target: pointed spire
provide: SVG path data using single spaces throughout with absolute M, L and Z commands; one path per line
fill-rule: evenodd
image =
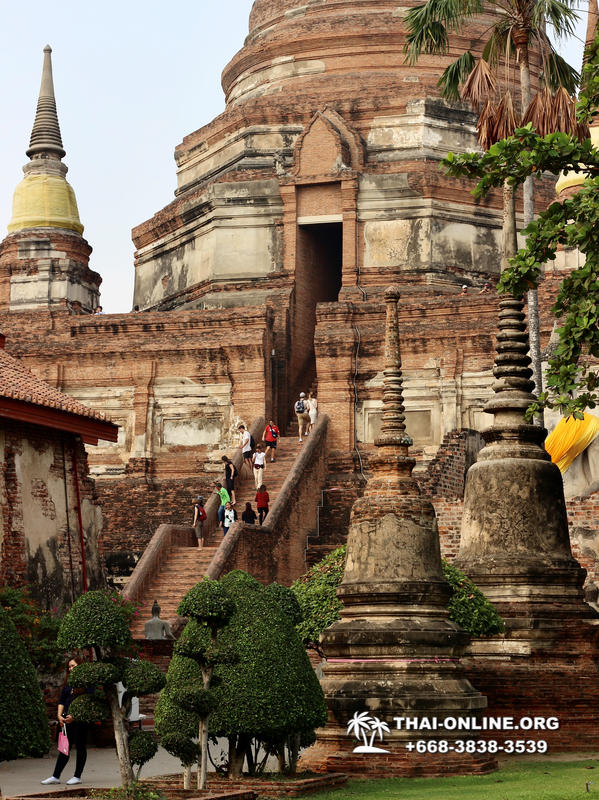
M 391 285 L 385 290 L 386 314 L 385 348 L 384 355 L 385 362 L 384 371 L 383 406 L 381 431 L 375 442 L 376 447 L 392 446 L 409 447 L 414 443 L 406 432 L 403 393 L 403 387 L 398 322 L 398 303 L 400 296 L 400 288 L 396 285 Z
M 51 58 L 52 48 L 47 44 L 44 50 L 44 58 L 40 90 L 35 119 L 31 135 L 29 148 L 25 153 L 32 159 L 40 154 L 48 153 L 61 159 L 65 154 L 62 142 L 55 101 Z

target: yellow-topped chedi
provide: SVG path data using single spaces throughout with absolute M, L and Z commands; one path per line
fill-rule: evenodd
M 70 230 L 82 235 L 84 227 L 81 223 L 74 191 L 65 178 L 68 168 L 61 162 L 65 152 L 62 141 L 56 106 L 52 71 L 51 48 L 48 44 L 44 49 L 44 58 L 41 83 L 35 118 L 27 154 L 31 160 L 23 167 L 25 176 L 14 192 L 12 218 L 8 227 L 9 233 L 39 227 L 50 227 Z
M 12 217 L 7 231 L 12 232 L 35 227 L 55 227 L 74 231 L 80 234 L 85 230 L 80 220 L 74 190 L 62 175 L 38 173 L 26 175 L 14 192 Z
M 559 198 L 562 192 L 569 188 L 582 186 L 586 177 L 586 173 L 570 171 L 566 173 L 561 172 L 556 185 L 556 193 Z M 599 147 L 599 127 L 595 126 L 590 128 L 590 136 L 592 144 L 596 147 Z

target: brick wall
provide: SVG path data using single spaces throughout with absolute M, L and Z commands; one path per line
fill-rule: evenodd
M 103 574 L 98 552 L 101 518 L 97 513 L 97 504 L 93 483 L 88 479 L 86 454 L 82 443 L 72 435 L 38 426 L 0 419 L 0 580 L 10 586 L 17 587 L 29 584 L 32 594 L 45 609 L 72 601 L 82 591 L 82 562 L 73 455 L 76 449 L 77 471 L 81 503 L 87 577 L 89 588 L 96 588 L 103 584 Z

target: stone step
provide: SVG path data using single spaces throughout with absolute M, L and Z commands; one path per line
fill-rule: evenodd
M 200 549 L 194 545 L 173 547 L 165 557 L 165 561 L 160 570 L 151 581 L 144 595 L 144 612 L 132 625 L 133 638 L 143 638 L 144 625 L 148 618 L 153 601 L 157 599 L 161 609 L 161 618 L 166 619 L 174 617 L 180 601 L 185 594 L 204 574 L 222 540 L 222 529 L 217 529 L 206 537 L 204 548 Z M 276 462 L 267 461 L 263 481 L 267 487 L 271 507 L 286 479 L 290 469 L 298 455 L 302 446 L 295 437 L 283 436 L 278 441 Z M 236 479 L 236 509 L 239 520 L 247 502 L 256 510 L 255 496 L 256 490 L 253 475 L 244 470 Z

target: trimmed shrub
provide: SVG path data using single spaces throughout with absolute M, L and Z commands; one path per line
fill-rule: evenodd
M 164 686 L 166 681 L 165 676 L 157 666 L 151 662 L 140 660 L 133 660 L 128 663 L 123 672 L 123 676 L 122 680 L 130 696 L 135 696 L 158 693 Z
M 192 659 L 175 653 L 169 665 L 166 687 L 161 693 L 154 712 L 155 729 L 162 745 L 167 751 L 180 760 L 183 765 L 189 766 L 197 761 L 199 754 L 199 746 L 192 741 L 198 735 L 198 715 L 192 711 L 184 708 L 179 704 L 175 702 L 174 698 L 183 687 L 196 686 L 203 686 L 201 670 L 198 664 Z
M 291 621 L 292 625 L 296 626 L 301 622 L 303 617 L 301 608 L 294 592 L 289 588 L 275 582 L 265 587 L 265 592 L 274 600 Z
M 326 707 L 322 690 L 294 626 L 276 598 L 281 596 L 278 591 L 263 587 L 258 581 L 245 573 L 234 571 L 225 576 L 221 582 L 235 603 L 235 612 L 218 637 L 224 645 L 234 647 L 238 654 L 237 663 L 216 666 L 216 672 L 222 681 L 215 690 L 216 706 L 209 719 L 210 733 L 220 736 L 244 735 L 261 739 L 284 739 L 288 734 L 309 730 L 326 724 Z
M 340 618 L 341 603 L 336 594 L 337 587 L 343 578 L 346 554 L 346 546 L 342 546 L 331 553 L 309 570 L 306 574 L 295 581 L 291 588 L 296 595 L 303 615 L 303 621 L 297 625 L 298 632 L 305 646 L 315 647 L 320 653 L 319 637 L 322 632 Z M 442 564 L 444 576 L 451 588 L 452 592 L 448 605 L 450 619 L 459 625 L 473 637 L 491 636 L 504 630 L 503 621 L 494 607 L 472 581 L 455 567 L 443 560 Z
M 4 609 L 0 606 L 0 673 L 2 680 L 3 689 L 0 693 L 0 762 L 23 757 L 40 757 L 49 751 L 50 743 L 48 722 L 41 692 L 34 667 L 12 621 Z
M 58 639 L 59 646 L 66 649 L 84 649 L 92 647 L 111 648 L 121 648 L 131 644 L 132 638 L 128 625 L 118 606 L 102 591 L 91 591 L 80 596 L 75 602 L 61 623 Z
M 129 734 L 129 753 L 132 766 L 137 766 L 136 780 L 138 780 L 142 767 L 155 756 L 158 750 L 158 744 L 152 733 L 145 731 L 134 731 Z
M 179 605 L 177 612 L 180 616 L 200 618 L 210 627 L 218 627 L 229 618 L 233 610 L 233 605 L 222 585 L 217 581 L 204 578 L 189 590 Z
M 115 683 L 119 680 L 119 672 L 116 666 L 110 663 L 102 662 L 84 662 L 73 669 L 69 675 L 69 685 L 73 688 L 85 688 L 93 686 L 102 686 L 106 684 Z
M 91 723 L 100 722 L 111 719 L 111 711 L 102 693 L 97 691 L 93 694 L 82 694 L 76 697 L 69 706 L 69 712 L 77 722 Z

